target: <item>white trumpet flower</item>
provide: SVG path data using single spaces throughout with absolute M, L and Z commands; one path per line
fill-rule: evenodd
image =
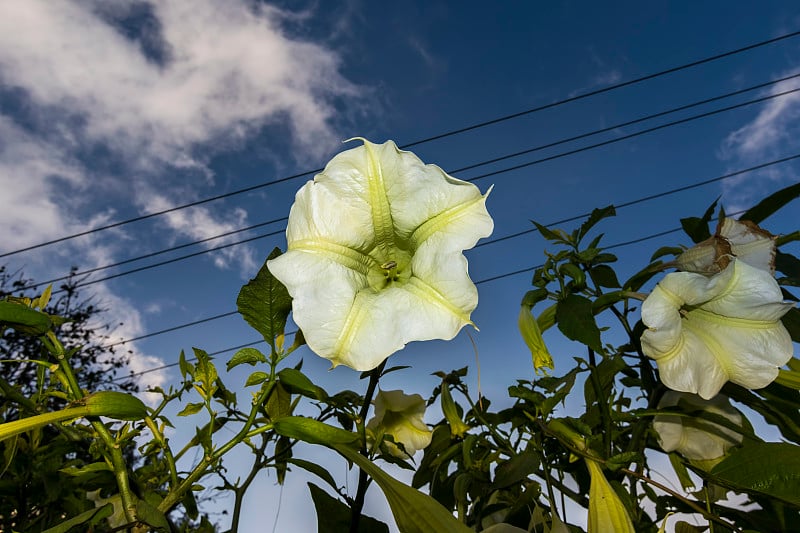
M 716 460 L 724 456 L 730 448 L 742 442 L 743 438 L 742 433 L 698 416 L 694 417 L 666 413 L 657 415 L 653 421 L 653 427 L 658 435 L 659 444 L 663 450 L 669 452 L 676 451 L 688 459 L 698 461 Z M 735 426 L 741 427 L 743 423 L 743 415 L 731 405 L 727 397 L 720 394 L 710 400 L 704 400 L 696 395 L 672 391 L 667 391 L 658 405 L 659 409 L 672 406 L 680 406 L 686 411 L 704 411 L 727 419 Z
M 780 288 L 770 273 L 734 259 L 724 270 L 710 277 L 692 272 L 669 273 L 658 284 L 642 305 L 642 321 L 648 328 L 641 337 L 643 353 L 656 360 L 662 382 L 673 390 L 698 394 L 705 399 L 713 398 L 728 380 L 750 389 L 764 388 L 776 378 L 778 371 L 793 356 L 793 346 L 789 333 L 779 319 L 795 305 L 784 302 Z
M 386 443 L 392 454 L 400 458 L 407 458 L 430 444 L 432 439 L 432 432 L 423 420 L 427 402 L 418 394 L 406 395 L 400 389 L 392 391 L 379 391 L 374 402 L 375 414 L 367 425 L 367 429 L 376 440 L 383 434 L 388 434 L 393 437 L 394 443 L 390 442 Z M 401 450 L 395 443 L 401 443 L 405 451 Z
M 468 323 L 479 297 L 468 273 L 467 261 L 462 252 L 491 234 L 494 224 L 485 207 L 486 197 L 472 184 L 451 177 L 436 165 L 426 165 L 413 153 L 399 150 L 392 140 L 378 146 L 363 139 L 363 145 L 336 155 L 322 172 L 298 191 L 287 225 L 288 252 L 268 262 L 269 271 L 286 286 L 293 299 L 293 316 L 311 350 L 336 365 L 343 364 L 359 371 L 371 370 L 410 341 L 452 338 Z

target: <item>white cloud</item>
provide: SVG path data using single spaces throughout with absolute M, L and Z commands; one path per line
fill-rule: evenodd
M 152 211 L 152 194 L 136 194 L 142 190 L 158 190 L 160 198 L 171 206 L 199 197 L 214 178 L 206 165 L 211 154 L 236 147 L 266 126 L 288 128 L 291 148 L 306 164 L 329 152 L 339 140 L 332 123 L 337 99 L 357 96 L 360 90 L 340 75 L 338 55 L 314 43 L 291 39 L 280 26 L 289 15 L 275 8 L 240 0 L 172 0 L 168 2 L 92 2 L 33 0 L 9 0 L 0 4 L 0 83 L 22 93 L 29 117 L 28 133 L 71 155 L 100 148 L 121 159 L 126 169 L 111 185 L 144 210 Z M 42 221 L 17 242 L 35 242 L 56 228 L 63 234 L 65 228 Z M 191 237 L 198 235 L 178 217 L 166 219 L 173 231 Z M 206 227 L 230 225 L 230 220 L 214 222 L 215 212 L 205 209 Z M 52 198 L 47 178 L 35 184 L 44 199 Z M 16 165 L 19 175 L 19 153 L 3 155 L 3 166 Z M 81 182 L 101 180 L 89 170 L 73 178 Z M 139 33 L 124 32 L 137 27 Z
M 800 131 L 800 93 L 790 93 L 766 101 L 755 116 L 744 124 L 727 135 L 721 145 L 720 158 L 732 162 L 731 171 L 781 158 L 797 151 Z M 797 180 L 797 176 L 788 165 L 780 165 L 735 177 L 723 182 L 723 200 L 728 211 L 733 212 L 748 208 L 768 191 Z M 775 95 L 794 88 L 796 83 L 784 82 L 773 86 L 768 94 Z
M 357 98 L 362 90 L 340 75 L 340 57 L 322 46 L 290 37 L 283 26 L 293 15 L 249 0 L 94 1 L 46 0 L 5 0 L 0 3 L 0 147 L 0 223 L 6 230 L 0 244 L 0 254 L 117 220 L 117 206 L 134 206 L 143 214 L 213 194 L 214 175 L 208 166 L 211 155 L 237 149 L 265 129 L 288 132 L 275 152 L 313 164 L 340 142 L 333 123 L 339 100 Z M 79 258 L 83 269 L 115 262 L 134 236 L 122 228 L 113 231 L 70 241 L 60 248 L 24 256 L 26 272 L 40 279 L 65 273 L 52 271 L 56 253 L 64 270 L 73 258 Z M 159 220 L 171 231 L 161 233 L 167 243 L 182 237 L 198 239 L 242 227 L 248 216 L 242 209 L 224 210 L 211 205 L 171 213 Z M 100 282 L 91 289 L 108 310 L 107 320 L 124 325 L 113 333 L 116 339 L 134 337 L 146 333 L 142 317 L 131 303 Z M 213 259 L 220 268 L 235 264 L 251 273 L 257 267 L 251 250 L 241 246 L 217 253 Z M 133 349 L 132 370 L 137 371 L 161 364 L 161 360 Z M 164 376 L 147 374 L 147 384 L 161 384 Z M 234 239 L 209 242 L 209 248 Z

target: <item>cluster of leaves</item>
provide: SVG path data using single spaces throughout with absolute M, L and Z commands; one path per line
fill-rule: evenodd
M 226 374 L 205 351 L 195 348 L 192 358 L 180 355 L 181 384 L 164 391 L 157 406 L 146 408 L 131 395 L 99 396 L 92 393 L 102 384 L 82 358 L 97 343 L 96 331 L 72 339 L 58 310 L 47 307 L 47 295 L 35 300 L 5 297 L 0 308 L 0 327 L 28 343 L 2 357 L 31 360 L 32 375 L 23 384 L 1 379 L 4 420 L 0 430 L 5 469 L 0 475 L 1 498 L 0 529 L 11 531 L 127 530 L 134 531 L 214 531 L 216 527 L 202 510 L 203 498 L 223 493 L 233 496 L 230 531 L 238 531 L 244 497 L 257 475 L 269 468 L 281 484 L 292 471 L 303 470 L 321 480 L 309 486 L 322 531 L 383 532 L 389 527 L 362 514 L 366 489 L 373 482 L 384 492 L 401 531 L 483 531 L 498 523 L 538 532 L 582 531 L 574 509 L 597 510 L 597 479 L 601 476 L 637 531 L 656 532 L 671 512 L 700 515 L 717 531 L 786 531 L 800 529 L 800 392 L 777 382 L 756 392 L 728 383 L 723 392 L 779 431 L 785 442 L 765 443 L 748 424 L 737 428 L 744 442 L 711 468 L 661 450 L 651 423 L 665 390 L 653 361 L 642 353 L 637 294 L 670 264 L 662 258 L 683 248 L 662 248 L 650 264 L 622 281 L 612 265 L 618 258 L 603 249 L 595 227 L 614 214 L 614 208 L 598 209 L 572 233 L 536 226 L 554 249 L 533 276 L 533 287 L 523 298 L 523 308 L 540 307 L 537 324 L 543 331 L 553 327 L 574 344 L 573 364 L 560 374 L 521 380 L 510 386 L 502 409 L 493 410 L 490 399 L 472 394 L 466 384 L 467 368 L 435 374 L 441 381 L 428 399 L 428 407 L 438 404 L 443 416 L 432 427 L 431 441 L 418 463 L 396 452 L 406 449 L 390 434 L 370 432 L 366 420 L 381 377 L 405 367 L 379 368 L 362 374 L 366 392 L 344 391 L 330 393 L 303 373 L 302 363 L 288 364 L 287 357 L 305 343 L 299 332 L 287 348 L 284 332 L 291 305 L 289 294 L 265 266 L 240 292 L 237 303 L 240 314 L 267 341 L 269 353 L 243 347 L 226 362 L 225 371 L 253 367 L 240 386 L 225 385 Z M 320 464 L 295 456 L 297 442 L 328 447 L 361 472 L 355 494 Z M 786 299 L 797 300 L 791 289 L 800 284 L 800 261 L 784 249 L 775 261 Z M 743 216 L 758 223 L 800 194 L 800 185 L 772 195 Z M 170 411 L 196 427 L 194 436 L 177 449 L 169 440 Z M 251 450 L 250 470 L 234 479 L 224 463 L 233 448 Z M 681 221 L 695 243 L 708 237 L 714 206 L 702 216 Z M 667 487 L 652 478 L 669 463 L 684 490 Z M 411 487 L 397 481 L 383 469 L 384 462 L 414 472 Z M 795 342 L 800 341 L 800 311 L 793 309 L 782 319 Z M 47 472 L 39 482 L 41 503 L 28 500 L 33 472 Z M 755 511 L 723 501 L 730 490 L 744 495 Z M 709 413 L 689 413 L 729 427 L 731 423 Z M 800 239 L 796 232 L 779 239 L 783 246 Z M 707 528 L 682 524 L 683 531 L 703 531 Z M 570 358 L 559 353 L 559 368 Z

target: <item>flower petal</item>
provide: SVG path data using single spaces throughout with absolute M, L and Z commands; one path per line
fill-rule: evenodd
M 437 166 L 424 164 L 413 153 L 400 151 L 391 140 L 379 146 L 362 139 L 364 145 L 336 155 L 320 173 L 297 193 L 287 226 L 288 253 L 270 262 L 270 271 L 286 286 L 293 299 L 293 315 L 311 349 L 336 364 L 344 364 L 358 370 L 369 370 L 413 340 L 452 339 L 464 325 L 471 324 L 470 315 L 477 305 L 477 291 L 469 276 L 463 250 L 474 246 L 478 239 L 490 235 L 494 225 L 485 207 L 486 197 L 473 185 L 450 177 Z
M 727 380 L 749 388 L 762 388 L 774 380 L 780 367 L 793 356 L 792 340 L 779 318 L 794 305 L 783 302 L 780 288 L 769 273 L 734 259 L 722 272 L 709 278 L 700 274 L 685 272 L 668 274 L 642 305 L 642 320 L 649 329 L 643 333 L 641 340 L 644 353 L 657 361 L 662 382 L 673 390 L 696 393 L 707 399 L 714 397 Z
M 743 440 L 743 435 L 731 429 L 702 418 L 667 414 L 654 417 L 653 426 L 658 435 L 659 444 L 666 452 L 677 451 L 689 459 L 703 461 L 717 459 L 723 456 L 730 448 Z M 724 417 L 736 425 L 741 426 L 743 418 L 741 413 L 733 407 L 725 396 L 719 395 L 710 400 L 704 400 L 695 395 L 671 391 L 667 391 L 659 403 L 659 408 L 680 405 L 687 411 L 703 410 L 709 413 Z

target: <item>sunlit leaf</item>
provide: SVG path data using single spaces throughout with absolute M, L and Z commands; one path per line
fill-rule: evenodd
M 319 533 L 344 533 L 350 531 L 351 519 L 351 509 L 342 501 L 331 496 L 326 492 L 312 483 L 308 484 L 317 515 Z M 359 520 L 358 533 L 388 533 L 389 529 L 387 525 L 373 518 L 362 514 Z
M 741 220 L 748 220 L 758 224 L 790 202 L 800 196 L 800 183 L 796 183 L 774 193 L 762 200 L 755 206 L 751 208 L 741 216 Z
M 249 347 L 238 350 L 231 359 L 227 363 L 227 370 L 229 371 L 233 368 L 241 364 L 245 364 L 254 365 L 258 363 L 264 363 L 268 362 L 266 358 L 259 350 Z
M 564 299 L 559 301 L 556 310 L 556 319 L 559 330 L 568 338 L 585 344 L 598 353 L 603 351 L 600 336 L 600 331 L 596 324 L 592 310 L 592 302 L 587 298 L 575 294 L 571 294 Z
M 602 219 L 617 215 L 613 205 L 610 205 L 603 208 L 597 208 L 593 210 L 589 217 L 580 227 L 578 235 L 580 240 Z
M 711 470 L 711 474 L 715 480 L 735 490 L 753 493 L 758 493 L 773 497 L 800 508 L 800 446 L 786 443 L 748 441 L 744 446 L 734 451 L 724 460 Z
M 251 326 L 258 331 L 271 346 L 275 349 L 275 338 L 283 333 L 292 302 L 286 287 L 271 274 L 265 262 L 255 277 L 242 287 L 237 299 L 237 307 L 239 312 L 247 322 Z M 275 248 L 268 257 L 267 261 L 276 258 L 281 255 L 280 248 Z

